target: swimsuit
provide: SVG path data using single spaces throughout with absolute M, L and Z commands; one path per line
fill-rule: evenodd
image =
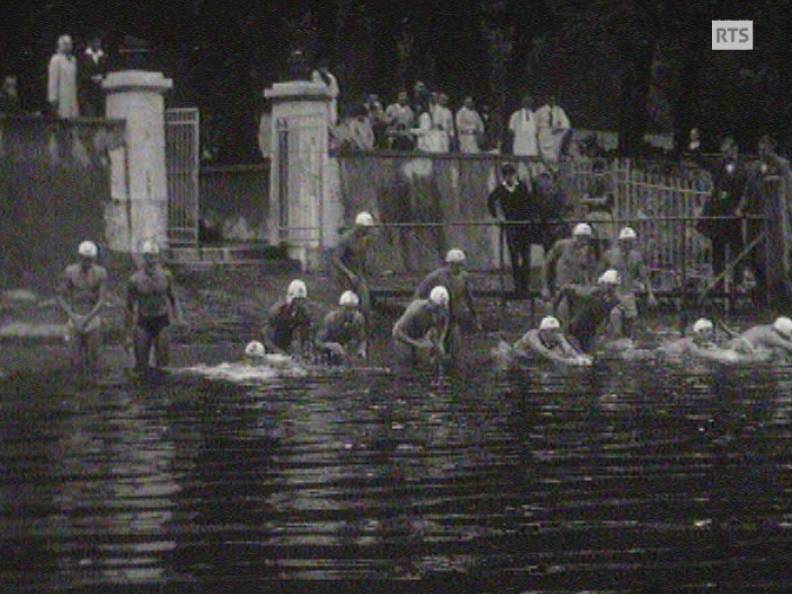
M 138 318 L 137 325 L 147 333 L 152 339 L 156 339 L 163 330 L 170 325 L 169 316 L 166 314 L 157 316 L 149 317 L 139 316 Z

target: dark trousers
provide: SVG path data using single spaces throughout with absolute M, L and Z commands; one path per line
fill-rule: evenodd
M 715 234 L 712 239 L 712 261 L 714 277 L 717 277 L 725 271 L 727 263 L 727 247 L 729 252 L 728 261 L 733 262 L 739 256 L 743 249 L 743 243 L 741 230 L 737 227 L 735 228 L 731 227 L 727 228 L 724 227 L 722 232 Z M 733 278 L 735 283 L 739 283 L 743 281 L 744 259 L 733 270 Z
M 506 227 L 504 230 L 512 268 L 512 272 L 515 292 L 518 296 L 526 296 L 530 289 L 531 257 L 531 247 L 532 243 L 529 234 L 526 230 L 513 227 Z

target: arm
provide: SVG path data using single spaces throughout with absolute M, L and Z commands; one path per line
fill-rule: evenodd
M 346 352 L 342 345 L 339 342 L 330 340 L 330 329 L 333 325 L 334 321 L 334 313 L 332 312 L 326 315 L 315 337 L 315 341 L 316 345 L 339 356 L 346 356 Z
M 551 293 L 550 288 L 550 283 L 551 279 L 554 275 L 555 266 L 560 254 L 560 250 L 555 246 L 553 246 L 547 256 L 542 272 L 543 295 L 546 299 L 550 297 Z
M 168 272 L 168 284 L 167 295 L 171 308 L 172 314 L 176 323 L 182 323 L 183 319 L 183 315 L 180 303 L 176 296 L 175 291 L 173 276 Z
M 125 313 L 125 327 L 130 337 L 131 337 L 134 321 L 135 311 L 138 298 L 136 286 L 133 280 L 130 280 L 127 291 Z
M 404 314 L 395 324 L 392 331 L 393 338 L 397 341 L 416 348 L 430 348 L 434 345 L 425 337 L 419 340 L 411 338 L 406 332 L 406 328 L 409 323 L 419 312 L 421 304 L 417 302 L 413 302 L 408 307 Z
M 106 296 L 107 274 L 103 269 L 99 274 L 99 282 L 98 297 L 96 302 L 89 313 L 85 316 L 84 316 L 82 324 L 85 326 L 99 314 L 106 304 Z
M 465 281 L 464 298 L 469 312 L 472 318 L 473 322 L 478 329 L 481 329 L 475 309 L 472 295 L 472 291 L 470 287 L 469 279 L 466 276 Z
M 335 250 L 333 250 L 331 257 L 331 262 L 349 281 L 353 287 L 356 287 L 359 280 L 357 275 L 345 265 L 341 257 L 342 252 L 345 248 L 345 244 L 346 238 L 342 238 L 341 242 Z
M 560 362 L 567 363 L 570 361 L 570 357 L 561 355 L 545 347 L 540 340 L 537 332 L 529 332 L 526 336 L 527 342 L 531 349 L 536 353 L 545 358 L 555 362 Z
M 60 71 L 57 56 L 53 56 L 50 61 L 49 65 L 48 80 L 48 87 L 47 98 L 49 103 L 55 108 L 57 108 L 58 100 L 58 91 L 60 86 L 59 77 Z
M 653 306 L 657 303 L 656 297 L 653 291 L 651 284 L 647 267 L 642 256 L 638 266 L 638 276 L 646 289 L 648 302 L 648 305 Z
M 437 276 L 436 271 L 428 274 L 421 282 L 417 288 L 414 295 L 414 299 L 427 299 L 432 289 L 439 284 L 443 284 L 437 281 Z
M 488 197 L 488 209 L 492 217 L 497 219 L 498 218 L 497 206 L 499 202 L 497 188 L 491 192 Z

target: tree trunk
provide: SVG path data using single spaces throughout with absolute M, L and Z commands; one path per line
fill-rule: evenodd
M 698 103 L 699 81 L 699 76 L 703 63 L 707 40 L 704 35 L 709 33 L 703 13 L 699 12 L 695 18 L 690 19 L 687 32 L 687 42 L 685 48 L 684 59 L 680 73 L 680 94 L 674 107 L 674 147 L 677 152 L 681 152 L 686 149 L 689 138 L 689 131 L 695 127 L 700 127 L 701 116 Z
M 619 155 L 631 157 L 637 156 L 642 152 L 643 139 L 648 122 L 647 103 L 651 83 L 654 52 L 654 43 L 645 42 L 639 45 L 630 47 L 626 54 L 628 58 L 628 66 L 623 77 L 618 135 L 619 139 Z

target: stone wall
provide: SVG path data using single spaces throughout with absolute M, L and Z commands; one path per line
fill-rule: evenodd
M 53 287 L 58 275 L 68 262 L 74 260 L 77 246 L 84 239 L 92 239 L 102 246 L 106 245 L 104 216 L 110 197 L 110 169 L 108 152 L 123 142 L 124 123 L 95 120 L 59 121 L 30 116 L 26 117 L 0 118 L 0 256 L 0 290 L 20 287 L 47 291 Z

